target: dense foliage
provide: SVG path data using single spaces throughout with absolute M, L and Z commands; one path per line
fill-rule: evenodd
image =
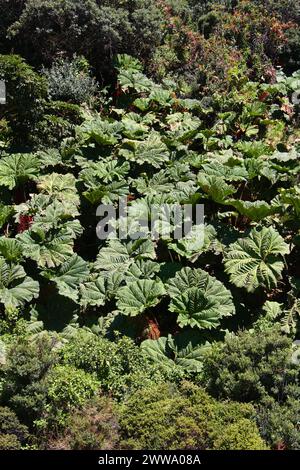
M 299 449 L 299 329 L 300 171 L 299 92 L 300 88 L 299 9 L 292 0 L 232 1 L 72 1 L 43 0 L 15 2 L 0 0 L 0 77 L 7 85 L 7 103 L 0 106 L 0 449 Z M 176 237 L 179 223 L 175 212 L 153 221 L 153 211 L 161 207 L 183 207 L 188 204 L 193 208 L 191 219 L 196 222 L 196 205 L 204 206 L 204 221 L 193 225 L 191 236 Z M 107 229 L 100 225 L 99 204 L 112 205 L 118 216 L 109 228 L 123 231 L 123 237 L 100 238 Z M 128 219 L 117 211 L 120 196 L 127 201 Z

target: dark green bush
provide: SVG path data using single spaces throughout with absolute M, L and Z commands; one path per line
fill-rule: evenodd
M 115 406 L 111 399 L 101 396 L 98 396 L 86 402 L 82 409 L 73 410 L 66 420 L 66 426 L 64 432 L 60 434 L 56 437 L 51 439 L 46 443 L 47 449 L 82 450 L 108 450 L 116 447 L 118 440 L 118 424 Z
M 124 337 L 113 343 L 107 339 L 81 331 L 64 347 L 62 351 L 63 361 L 67 364 L 73 365 L 90 373 L 95 373 L 101 385 L 102 389 L 111 393 L 117 398 L 120 398 L 133 390 L 150 385 L 154 382 L 164 381 L 164 377 L 156 365 L 151 365 L 131 339 Z
M 54 347 L 57 342 L 55 338 L 45 333 L 34 342 L 27 338 L 20 337 L 9 345 L 7 352 L 7 358 L 6 363 L 2 370 L 3 381 L 1 402 L 7 405 L 15 411 L 20 419 L 29 426 L 32 426 L 35 419 L 39 417 L 43 411 L 46 401 L 47 390 L 43 379 L 57 361 L 57 353 Z
M 59 147 L 63 139 L 74 136 L 76 125 L 81 124 L 83 120 L 82 115 L 82 111 L 79 105 L 61 101 L 51 101 L 46 103 L 45 108 L 45 112 L 42 119 L 37 125 L 35 134 L 32 140 L 36 148 Z
M 78 408 L 84 405 L 85 401 L 92 397 L 99 388 L 99 383 L 95 377 L 91 374 L 87 373 L 72 366 L 61 365 L 57 365 L 50 371 L 45 380 L 47 393 L 47 417 L 52 426 L 64 426 L 68 413 L 75 408 Z
M 35 135 L 32 141 L 35 147 L 39 149 L 50 147 L 50 148 L 59 147 L 59 145 L 64 138 L 72 137 L 74 134 L 74 125 L 69 121 L 59 116 L 52 114 L 45 114 L 42 119 L 37 126 Z
M 214 346 L 204 365 L 204 380 L 208 390 L 213 396 L 220 398 L 226 398 L 243 402 L 253 402 L 269 397 L 271 401 L 279 399 L 284 401 L 289 389 L 288 385 L 296 383 L 299 371 L 299 367 L 291 363 L 292 341 L 280 333 L 279 329 L 272 329 L 268 331 L 251 333 L 247 331 L 242 332 L 235 336 L 228 337 L 223 344 L 218 344 Z
M 300 446 L 300 431 L 299 427 L 300 419 L 300 390 L 298 387 L 297 393 L 292 393 L 285 403 L 272 403 L 274 404 L 265 403 L 257 404 L 257 418 L 258 424 L 261 434 L 268 444 L 273 448 L 278 449 L 299 450 Z
M 179 390 L 171 384 L 155 385 L 136 392 L 126 401 L 122 404 L 120 414 L 120 422 L 122 442 L 121 447 L 127 449 L 170 450 L 177 449 L 262 449 L 266 448 L 255 423 L 255 411 L 251 405 L 226 402 L 218 402 L 210 397 L 203 389 L 188 383 L 184 383 Z
M 7 37 L 7 33 L 8 29 L 14 22 L 18 20 L 24 7 L 26 2 L 23 0 L 14 0 L 13 2 L 10 0 L 0 0 L 1 21 L 0 22 L 0 47 L 2 52 L 9 52 L 10 48 L 10 43 Z
M 23 145 L 31 141 L 38 123 L 42 116 L 47 95 L 47 84 L 45 78 L 40 76 L 20 57 L 16 55 L 0 55 L 0 80 L 5 80 L 7 91 L 7 103 L 0 106 L 0 120 L 5 118 L 13 133 L 13 140 L 17 143 Z
M 21 446 L 25 444 L 29 436 L 28 429 L 24 425 L 20 423 L 15 413 L 7 407 L 0 406 L 0 450 L 17 450 L 21 448 Z
M 142 55 L 146 60 L 163 37 L 163 16 L 161 10 L 155 3 L 144 0 L 127 0 L 123 2 L 107 0 L 100 1 L 92 0 L 27 0 L 26 6 L 18 19 L 7 31 L 12 44 L 30 63 L 51 65 L 54 58 L 63 51 L 68 57 L 72 57 L 75 53 L 84 55 L 97 70 L 98 77 L 111 76 L 113 72 L 112 62 L 114 55 L 120 52 L 125 52 Z

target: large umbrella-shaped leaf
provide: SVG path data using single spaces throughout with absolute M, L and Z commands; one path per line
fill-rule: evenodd
M 51 203 L 49 202 L 48 206 L 39 210 L 34 217 L 34 224 L 30 225 L 32 229 L 40 228 L 44 230 L 49 231 L 52 229 L 56 229 L 59 227 L 68 227 L 73 231 L 75 236 L 79 235 L 81 232 L 81 226 L 79 220 L 69 220 L 79 215 L 79 213 L 75 205 L 69 201 L 64 201 L 62 202 L 56 199 Z
M 83 170 L 80 174 L 80 179 L 84 181 L 85 185 L 89 188 L 93 189 L 99 182 L 103 183 L 110 183 L 113 181 L 120 181 L 124 179 L 127 175 L 130 169 L 130 165 L 128 161 L 120 163 L 116 160 L 102 161 L 97 162 L 90 162 Z
M 31 179 L 33 180 L 37 177 L 40 165 L 39 159 L 35 155 L 31 154 L 13 154 L 3 158 L 0 161 L 0 185 L 5 186 L 11 189 Z
M 172 312 L 178 313 L 177 323 L 182 327 L 187 326 L 196 327 L 200 329 L 205 329 L 216 328 L 220 323 L 220 319 L 222 316 L 222 306 L 219 305 L 218 299 L 207 295 L 202 291 L 195 287 L 192 287 L 177 297 L 173 298 L 168 309 Z
M 203 192 L 207 194 L 207 196 L 214 200 L 216 202 L 222 204 L 227 204 L 228 196 L 230 196 L 236 192 L 236 190 L 233 186 L 226 183 L 224 178 L 211 175 L 207 175 L 204 173 L 199 173 L 198 178 L 198 183 Z
M 160 168 L 164 163 L 168 162 L 169 158 L 169 151 L 166 145 L 162 141 L 159 134 L 155 132 L 149 134 L 147 139 L 143 141 L 133 140 L 125 140 L 124 143 L 127 147 L 122 148 L 119 153 L 127 160 L 136 162 L 142 165 L 142 164 L 147 163 L 151 165 L 156 168 Z
M 17 240 L 13 238 L 9 238 L 2 236 L 4 237 L 0 237 L 0 256 L 4 257 L 6 261 L 11 262 L 19 262 L 23 257 L 23 252 L 21 243 Z
M 79 256 L 78 255 L 74 255 L 62 264 L 57 271 L 44 271 L 42 274 L 47 278 L 52 281 L 56 283 L 60 295 L 70 298 L 72 300 L 77 301 L 78 299 L 79 289 L 80 283 L 87 279 L 89 274 L 88 263 Z
M 105 277 L 98 277 L 96 280 L 88 282 L 82 285 L 80 291 L 81 297 L 80 301 L 81 305 L 85 307 L 90 306 L 95 306 L 99 307 L 104 305 L 106 300 L 106 294 Z
M 247 217 L 252 220 L 257 221 L 263 220 L 264 218 L 273 214 L 280 211 L 280 206 L 276 205 L 273 206 L 265 201 L 253 201 L 255 202 L 250 201 L 236 200 L 229 200 L 228 203 L 237 209 L 239 213 Z
M 13 207 L 9 205 L 5 205 L 1 203 L 0 204 L 0 228 L 4 227 L 3 226 L 8 220 L 13 213 L 14 212 Z
M 130 139 L 141 138 L 143 138 L 149 132 L 149 128 L 146 124 L 146 123 L 141 122 L 140 116 L 135 113 L 131 113 L 126 115 L 122 118 L 122 122 L 124 126 L 123 132 L 124 136 Z
M 300 215 L 300 184 L 299 186 L 295 186 L 291 188 L 287 189 L 281 189 L 280 192 L 281 199 L 284 204 L 286 204 L 291 205 L 294 209 L 296 216 L 299 217 Z
M 157 340 L 145 340 L 141 346 L 142 351 L 155 363 L 169 369 L 173 369 L 175 365 L 180 366 L 184 369 L 190 372 L 201 372 L 203 360 L 206 354 L 210 349 L 210 343 L 208 342 L 196 332 L 188 330 L 173 337 L 170 335 L 167 337 L 162 337 Z
M 95 142 L 99 145 L 104 146 L 108 146 L 115 145 L 121 137 L 120 133 L 123 127 L 122 123 L 115 121 L 113 122 L 105 121 L 99 118 L 92 120 L 88 120 L 81 125 L 81 126 L 77 128 L 77 134 L 79 138 L 81 138 L 82 142 Z
M 12 266 L 5 261 L 4 258 L 0 257 L 0 303 L 4 304 L 6 309 L 19 307 L 24 305 L 26 302 L 30 302 L 33 298 L 37 298 L 39 293 L 39 283 L 27 276 L 22 266 L 18 265 Z
M 155 84 L 142 73 L 136 70 L 130 69 L 121 69 L 118 76 L 118 80 L 121 86 L 123 91 L 126 91 L 132 89 L 138 92 L 150 92 L 154 85 Z
M 56 198 L 61 201 L 68 201 L 73 203 L 78 206 L 79 202 L 79 198 L 76 187 L 76 181 L 75 176 L 69 173 L 65 174 L 52 173 L 40 177 L 37 184 L 37 187 L 41 193 L 49 195 Z
M 180 326 L 187 326 L 196 327 L 201 329 L 206 328 L 215 328 L 219 325 L 222 318 L 234 314 L 235 310 L 231 295 L 222 283 L 201 269 L 184 268 L 172 279 L 170 279 L 166 285 L 167 291 L 171 298 L 169 310 L 178 314 L 178 322 Z
M 148 280 L 144 279 L 130 282 L 125 286 L 119 289 L 116 297 L 117 299 L 117 306 L 121 313 L 131 316 L 135 316 L 142 313 L 149 308 L 153 307 L 159 303 L 161 297 L 165 294 L 165 290 L 162 281 Z
M 234 182 L 232 181 L 246 181 L 248 177 L 248 173 L 244 166 L 239 164 L 243 162 L 238 162 L 238 164 L 233 166 L 226 165 L 221 162 L 214 159 L 210 162 L 202 165 L 202 169 L 203 169 L 206 175 L 224 178 L 226 181 Z
M 211 248 L 212 244 L 216 237 L 216 231 L 213 226 L 201 224 L 202 225 L 194 225 L 190 233 L 186 236 L 178 240 L 168 244 L 168 247 L 180 255 L 188 259 L 193 263 L 197 261 L 197 260 L 201 254 L 207 251 Z
M 140 239 L 127 242 L 113 239 L 109 241 L 108 245 L 100 250 L 94 266 L 96 270 L 117 271 L 125 272 L 135 259 L 155 259 L 155 250 L 153 242 L 149 239 Z
M 125 272 L 125 276 L 127 281 L 132 281 L 138 279 L 149 279 L 155 277 L 159 273 L 160 269 L 160 264 L 156 262 L 149 260 L 140 259 L 135 262 L 131 264 L 127 271 Z
M 90 277 L 87 282 L 81 284 L 80 291 L 80 302 L 83 307 L 91 306 L 93 307 L 97 306 L 98 307 L 103 306 L 107 300 L 111 300 L 116 294 L 124 278 L 123 273 L 111 271 L 112 272 L 102 272 L 99 274 L 93 273 Z
M 283 255 L 289 253 L 289 248 L 283 239 L 276 230 L 271 227 L 264 227 L 260 230 L 254 228 L 250 233 L 248 237 L 242 238 L 230 245 L 229 249 L 225 256 L 225 270 L 230 276 L 230 281 L 238 287 L 245 287 L 247 291 L 252 292 L 260 286 L 269 289 L 276 287 L 278 279 L 280 278 L 284 265 L 282 258 Z
M 230 315 L 234 312 L 234 308 L 231 295 L 230 293 L 220 281 L 210 275 L 202 269 L 195 269 L 187 267 L 177 272 L 175 277 L 169 280 L 167 284 L 167 291 L 171 298 L 177 297 L 186 291 L 187 289 L 195 287 L 204 292 L 208 296 L 217 298 L 219 303 L 225 309 L 226 315 Z
M 74 233 L 67 227 L 63 227 L 63 228 L 51 231 L 47 233 L 45 230 L 37 228 L 33 228 L 17 236 L 22 245 L 24 256 L 37 262 L 38 266 L 51 268 L 60 265 L 70 257 L 73 253 L 73 243 Z
M 106 204 L 111 204 L 119 200 L 120 197 L 125 196 L 129 193 L 129 189 L 128 185 L 126 181 L 114 181 L 108 184 L 95 184 L 94 188 L 89 189 L 83 193 L 84 197 L 92 204 L 97 204 L 101 203 Z

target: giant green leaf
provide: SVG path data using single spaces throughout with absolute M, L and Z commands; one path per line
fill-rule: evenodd
M 273 214 L 280 211 L 280 208 L 277 206 L 273 206 L 265 201 L 255 201 L 253 202 L 251 201 L 235 200 L 232 199 L 227 202 L 237 209 L 239 213 L 247 217 L 252 220 L 257 221 L 263 220 L 264 218 Z
M 3 226 L 9 219 L 13 213 L 13 207 L 9 205 L 5 205 L 0 202 L 0 228 L 4 227 Z
M 280 191 L 280 197 L 283 203 L 286 204 L 291 205 L 293 208 L 297 217 L 299 217 L 300 215 L 300 187 L 299 185 L 288 189 L 283 189 L 283 187 Z
M 81 258 L 79 255 L 74 255 L 68 259 L 56 270 L 49 270 L 42 273 L 44 277 L 50 280 L 56 284 L 60 295 L 70 298 L 71 300 L 78 301 L 79 289 L 80 285 L 83 281 L 87 279 L 89 272 L 88 263 Z
M 38 174 L 40 166 L 39 159 L 35 155 L 31 154 L 13 154 L 0 159 L 0 186 L 6 186 L 10 189 L 12 189 L 20 184 L 22 184 L 29 180 L 35 180 Z
M 107 246 L 102 248 L 99 253 L 95 265 L 95 270 L 118 271 L 125 272 L 134 261 L 136 259 L 155 259 L 155 250 L 153 242 L 149 239 L 141 239 L 124 242 L 114 239 L 109 241 Z
M 84 283 L 81 287 L 80 291 L 81 297 L 80 303 L 85 307 L 89 305 L 98 307 L 104 305 L 106 300 L 106 296 L 105 277 L 98 277 L 98 278 L 89 282 Z
M 4 304 L 5 308 L 8 309 L 15 308 L 23 306 L 26 302 L 30 302 L 33 298 L 37 298 L 39 294 L 39 283 L 31 278 L 27 276 L 22 266 L 18 265 L 11 265 L 6 262 L 4 258 L 0 257 L 0 303 Z
M 52 173 L 40 177 L 38 181 L 37 186 L 40 192 L 57 198 L 61 201 L 69 201 L 77 205 L 79 204 L 79 198 L 76 187 L 76 181 L 75 176 L 69 173 L 65 174 Z
M 178 314 L 177 323 L 178 321 L 179 326 L 183 327 L 187 326 L 196 327 L 200 329 L 207 329 L 216 328 L 220 323 L 220 319 L 223 315 L 222 307 L 219 303 L 217 297 L 210 296 L 196 287 L 192 287 L 180 295 L 173 298 L 169 306 L 169 310 Z
M 188 330 L 173 337 L 169 334 L 168 337 L 162 337 L 157 340 L 145 340 L 141 345 L 142 350 L 150 360 L 156 364 L 168 369 L 173 369 L 175 365 L 182 367 L 185 370 L 191 372 L 201 372 L 203 361 L 207 353 L 210 349 L 210 345 L 204 338 L 199 336 L 196 332 Z
M 211 248 L 212 244 L 216 237 L 216 233 L 215 229 L 210 225 L 206 225 L 202 224 L 200 225 L 194 225 L 191 230 L 189 234 L 181 239 L 172 242 L 168 244 L 168 247 L 177 253 L 181 256 L 186 258 L 190 260 L 190 262 L 195 263 L 201 254 L 207 251 Z
M 228 197 L 236 192 L 235 188 L 231 185 L 227 184 L 224 179 L 224 178 L 212 175 L 207 175 L 204 173 L 199 173 L 198 178 L 198 183 L 203 192 L 207 194 L 207 196 L 214 200 L 216 202 L 222 204 L 227 204 Z
M 164 163 L 168 162 L 169 158 L 169 152 L 167 147 L 162 141 L 158 132 L 153 132 L 149 134 L 147 139 L 142 141 L 125 139 L 123 149 L 120 149 L 119 154 L 123 156 L 126 160 L 133 161 L 142 165 L 142 164 L 147 163 L 152 166 L 156 168 L 160 168 Z
M 255 228 L 250 232 L 249 237 L 241 238 L 236 242 L 230 245 L 225 257 L 225 270 L 230 276 L 231 282 L 237 286 L 246 288 L 250 292 L 254 291 L 260 286 L 270 289 L 276 286 L 284 266 L 282 259 L 283 255 L 289 253 L 289 248 L 283 239 L 276 230 L 271 227 L 264 227 L 260 230 Z
M 47 232 L 42 229 L 36 228 L 31 228 L 31 229 L 17 236 L 22 245 L 24 256 L 37 262 L 38 266 L 51 268 L 60 265 L 70 257 L 73 253 L 73 234 L 71 230 L 67 228 L 64 228 Z
M 94 142 L 101 146 L 111 146 L 116 144 L 121 137 L 121 133 L 123 126 L 120 122 L 116 121 L 112 122 L 103 120 L 98 117 L 92 120 L 84 122 L 77 130 L 78 137 L 85 143 Z
M 6 261 L 11 262 L 19 262 L 23 257 L 22 246 L 20 242 L 14 238 L 0 237 L 0 256 L 2 256 Z
M 201 329 L 206 328 L 215 328 L 219 325 L 222 318 L 234 314 L 235 310 L 231 294 L 222 283 L 201 269 L 193 269 L 187 267 L 176 273 L 176 276 L 168 281 L 166 285 L 166 289 L 171 299 L 169 310 L 178 314 L 178 322 L 180 326 L 189 326 Z
M 153 82 L 149 79 L 142 73 L 138 71 L 130 69 L 121 69 L 118 76 L 118 80 L 121 86 L 123 91 L 134 90 L 138 92 L 150 92 L 153 87 Z
M 142 279 L 136 281 L 130 282 L 125 286 L 119 289 L 116 297 L 117 299 L 117 307 L 121 313 L 131 316 L 135 316 L 142 313 L 149 308 L 155 306 L 160 302 L 160 298 L 164 295 L 165 291 L 163 284 L 159 281 Z

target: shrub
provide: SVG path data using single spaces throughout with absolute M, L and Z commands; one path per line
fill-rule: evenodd
M 4 145 L 4 146 L 8 144 L 12 136 L 12 133 L 7 120 L 5 119 L 1 119 L 0 122 L 0 147 Z
M 266 447 L 260 436 L 254 420 L 255 412 L 253 407 L 249 405 L 226 402 L 218 402 L 210 397 L 203 389 L 185 382 L 178 390 L 170 384 L 157 385 L 135 392 L 121 407 L 120 413 L 121 447 L 128 449 L 170 450 L 177 449 L 216 449 L 220 448 L 235 449 L 237 444 L 241 449 L 265 449 Z M 238 435 L 237 430 L 241 424 L 243 433 Z
M 95 394 L 99 387 L 99 383 L 94 376 L 72 366 L 57 365 L 51 370 L 46 379 L 47 396 L 48 406 L 48 414 L 49 420 L 63 424 L 67 413 L 74 408 L 80 407 L 90 398 Z
M 282 48 L 282 51 L 280 55 L 280 62 L 287 72 L 294 72 L 300 68 L 300 31 L 299 27 L 290 28 L 286 33 L 286 42 Z
M 38 123 L 34 137 L 32 139 L 36 148 L 59 147 L 63 139 L 74 136 L 76 125 L 81 124 L 83 120 L 82 116 L 82 112 L 79 105 L 72 103 L 57 101 L 51 101 L 46 103 L 45 109 L 45 113 L 42 120 Z
M 268 396 L 272 400 L 279 398 L 284 399 L 288 392 L 288 385 L 296 382 L 299 371 L 299 367 L 291 363 L 292 341 L 274 328 L 268 331 L 252 333 L 247 331 L 241 332 L 235 336 L 229 336 L 223 344 L 216 344 L 208 356 L 203 368 L 204 381 L 210 393 L 219 398 L 227 398 L 243 402 L 254 402 Z
M 126 394 L 136 389 L 147 386 L 156 381 L 163 381 L 164 379 L 157 367 L 151 365 L 131 339 L 124 337 L 113 343 L 107 339 L 81 331 L 63 348 L 62 352 L 63 360 L 66 364 L 73 365 L 90 373 L 95 373 L 103 389 L 104 390 L 113 394 L 116 398 L 120 398 Z
M 4 434 L 0 433 L 0 450 L 20 450 L 21 448 L 21 444 L 18 439 L 16 435 L 12 434 Z
M 24 0 L 14 0 L 13 2 L 10 0 L 0 0 L 1 21 L 0 24 L 0 44 L 1 50 L 8 52 L 10 47 L 9 41 L 7 37 L 7 33 L 8 29 L 14 22 L 18 20 L 23 9 L 25 4 Z
M 300 414 L 300 400 L 299 402 L 300 388 L 293 398 L 292 394 L 287 400 L 286 403 L 272 403 L 271 405 L 263 402 L 257 405 L 257 420 L 261 435 L 272 448 L 278 449 L 299 450 L 300 446 L 300 434 L 299 430 Z
M 245 418 L 241 418 L 237 422 L 229 424 L 216 438 L 214 444 L 215 449 L 222 450 L 265 450 L 266 446 L 263 440 L 260 436 L 258 432 L 257 425 L 252 421 Z
M 64 432 L 53 439 L 46 443 L 48 449 L 81 450 L 108 450 L 116 447 L 118 440 L 118 425 L 115 407 L 111 399 L 101 396 L 97 396 L 89 401 L 80 409 L 74 410 L 68 417 L 66 421 L 66 427 Z
M 70 122 L 71 124 L 78 125 L 83 122 L 82 111 L 79 105 L 62 101 L 50 101 L 46 107 L 46 112 L 50 114 L 55 115 L 65 120 Z
M 72 137 L 74 134 L 74 125 L 67 120 L 61 117 L 51 114 L 45 114 L 42 120 L 38 123 L 35 135 L 33 141 L 35 148 L 39 149 L 48 148 L 52 148 L 59 147 L 59 145 L 64 138 Z
M 96 92 L 97 86 L 95 79 L 91 77 L 87 65 L 83 59 L 79 57 L 74 57 L 74 59 L 70 61 L 66 59 L 60 59 L 55 61 L 50 69 L 44 69 L 44 74 L 48 81 L 50 98 L 54 100 L 69 101 L 76 103 L 82 103 L 92 99 Z
M 112 60 L 117 53 L 126 52 L 141 55 L 146 60 L 160 41 L 163 35 L 163 16 L 159 6 L 145 0 L 127 0 L 123 2 L 107 0 L 99 2 L 95 0 L 27 0 L 26 6 L 16 22 L 12 24 L 8 30 L 8 35 L 13 45 L 22 55 L 35 64 L 45 64 L 50 65 L 58 53 L 65 52 L 70 58 L 75 53 L 85 55 L 100 77 L 113 75 Z
M 0 406 L 0 450 L 16 450 L 20 449 L 22 445 L 24 445 L 29 436 L 27 427 L 20 423 L 15 413 L 7 407 Z
M 6 364 L 3 368 L 2 402 L 9 405 L 17 414 L 20 419 L 29 426 L 33 426 L 33 421 L 39 417 L 45 405 L 46 397 L 46 390 L 43 379 L 51 368 L 57 361 L 57 354 L 54 347 L 57 342 L 56 339 L 45 333 L 34 342 L 27 338 L 20 337 L 9 345 L 7 352 Z
M 5 80 L 7 91 L 7 100 L 6 104 L 0 106 L 0 120 L 5 119 L 8 125 L 13 131 L 13 136 L 15 143 L 23 143 L 30 142 L 35 131 L 37 124 L 43 114 L 44 105 L 47 94 L 47 87 L 46 80 L 38 75 L 22 58 L 16 55 L 0 55 L 0 80 Z

